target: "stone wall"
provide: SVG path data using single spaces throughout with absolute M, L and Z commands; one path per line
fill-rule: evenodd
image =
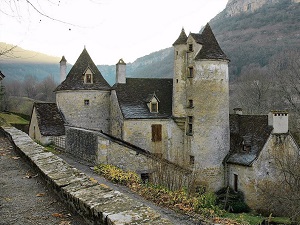
M 78 158 L 94 163 L 96 163 L 97 159 L 97 149 L 98 145 L 97 140 L 97 134 L 93 132 L 88 132 L 85 130 L 81 128 L 73 128 L 66 126 L 65 129 L 66 134 L 65 147 L 65 152 L 66 152 Z
M 110 135 L 102 132 L 87 130 L 81 128 L 71 127 L 66 127 L 66 152 L 67 152 L 77 157 L 91 162 L 95 164 L 111 164 L 128 171 L 132 171 L 140 174 L 148 174 L 153 182 L 175 189 L 190 185 L 193 180 L 192 171 L 183 167 L 177 165 L 165 159 L 163 159 L 152 153 L 132 144 Z
M 72 126 L 80 127 L 88 129 L 102 130 L 108 133 L 109 129 L 110 117 L 109 118 L 110 108 L 110 91 L 105 91 L 79 90 L 77 91 L 61 91 L 56 93 L 56 99 L 57 105 L 63 114 L 67 123 Z M 88 104 L 84 102 L 88 100 Z
M 134 200 L 123 194 L 95 181 L 80 171 L 72 167 L 59 157 L 50 152 L 46 152 L 44 148 L 33 141 L 28 135 L 21 131 L 11 127 L 0 128 L 0 132 L 4 132 L 14 145 L 15 149 L 38 171 L 40 175 L 57 194 L 61 199 L 84 218 L 88 224 L 100 225 L 141 224 L 164 225 L 172 225 L 173 223 L 167 219 L 161 217 L 159 213 L 137 201 L 136 199 Z

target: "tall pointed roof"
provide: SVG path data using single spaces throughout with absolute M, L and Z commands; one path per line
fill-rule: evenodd
M 103 77 L 101 73 L 98 69 L 96 65 L 94 63 L 86 49 L 84 48 L 82 52 L 77 60 L 71 69 L 66 78 L 56 89 L 55 91 L 70 90 L 110 90 L 111 87 Z M 93 83 L 87 83 L 89 84 L 84 83 L 84 79 L 83 75 L 87 68 L 90 68 L 93 72 Z
M 219 45 L 215 37 L 209 24 L 207 24 L 204 29 L 201 35 L 201 38 L 203 43 L 203 47 L 195 58 L 196 60 L 203 59 L 209 59 L 228 60 L 229 62 L 229 59 L 222 50 Z
M 187 36 L 185 32 L 184 28 L 182 28 L 181 32 L 178 38 L 173 44 L 173 46 L 175 45 L 186 44 L 187 42 Z

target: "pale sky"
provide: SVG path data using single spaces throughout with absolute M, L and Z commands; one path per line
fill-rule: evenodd
M 0 13 L 0 42 L 17 45 L 22 48 L 43 53 L 54 56 L 60 57 L 64 55 L 69 63 L 73 65 L 85 46 L 96 65 L 103 64 L 114 65 L 121 57 L 127 63 L 132 62 L 138 58 L 159 50 L 170 47 L 179 35 L 183 26 L 188 36 L 189 32 L 196 33 L 211 19 L 224 9 L 229 0 L 187 0 L 183 1 L 169 0 L 153 0 L 149 1 L 139 0 L 30 0 L 37 10 L 55 20 L 43 16 L 35 10 L 24 0 L 1 0 Z M 7 2 L 16 3 L 17 5 L 8 5 Z

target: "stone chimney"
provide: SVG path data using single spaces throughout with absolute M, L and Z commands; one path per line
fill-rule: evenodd
M 274 111 L 270 111 L 270 112 L 268 115 L 268 124 L 269 126 L 273 126 L 273 130 L 272 133 L 275 134 L 279 134 L 286 133 L 289 131 L 288 126 L 288 113 L 287 111 L 275 110 Z
M 125 84 L 126 82 L 126 63 L 122 60 L 124 59 L 120 59 L 116 65 L 116 83 L 121 83 Z
M 67 61 L 63 55 L 62 58 L 60 62 L 60 82 L 63 82 L 66 78 L 66 65 Z
M 244 115 L 243 114 L 242 108 L 234 108 L 233 111 L 234 109 L 234 114 L 240 115 Z

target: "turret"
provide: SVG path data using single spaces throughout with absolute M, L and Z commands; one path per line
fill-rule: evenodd
M 190 155 L 190 159 L 193 159 L 191 165 L 200 175 L 197 181 L 215 191 L 223 187 L 224 183 L 224 170 L 222 162 L 229 151 L 229 146 L 230 142 L 229 135 L 229 98 L 228 59 L 221 49 L 208 23 L 202 33 L 190 33 L 187 38 L 183 30 L 174 44 L 175 55 L 173 89 L 173 114 L 175 121 L 179 125 L 178 121 L 182 122 L 182 118 L 184 119 L 185 127 L 184 133 L 185 137 L 185 152 Z
M 186 47 L 187 40 L 187 36 L 183 28 L 182 28 L 181 32 L 177 40 L 173 43 L 174 49 L 174 67 L 173 88 L 173 101 L 172 113 L 174 118 L 182 118 L 186 116 L 185 110 L 186 106 L 185 104 L 186 102 L 186 79 L 187 79 L 185 74 L 187 45 Z

